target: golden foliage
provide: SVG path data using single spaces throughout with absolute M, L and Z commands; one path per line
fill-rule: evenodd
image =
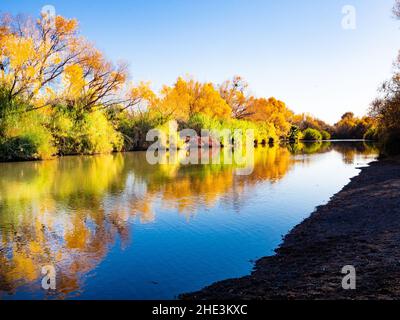
M 82 91 L 85 85 L 85 81 L 82 67 L 80 65 L 74 64 L 76 65 L 70 65 L 65 68 L 65 72 L 64 76 L 66 92 L 67 95 L 73 98 L 76 98 L 80 96 Z
M 278 135 L 282 137 L 287 135 L 291 127 L 291 125 L 289 121 L 293 115 L 292 111 L 288 109 L 285 103 L 272 97 L 268 99 L 262 98 L 252 98 L 249 102 L 247 110 L 248 114 L 245 118 L 252 121 L 261 122 L 265 122 L 270 123 L 274 125 Z
M 0 28 L 0 65 L 1 69 L 0 86 L 8 92 L 7 96 L 10 101 L 15 98 L 25 100 L 30 105 L 41 108 L 62 102 L 91 111 L 98 106 L 109 106 L 120 102 L 119 92 L 123 87 L 127 78 L 126 66 L 122 65 L 115 66 L 104 58 L 104 56 L 83 38 L 77 35 L 78 23 L 76 19 L 67 19 L 61 16 L 56 16 L 54 26 L 43 16 L 34 24 L 32 20 L 9 16 L 3 19 L 3 23 Z M 59 79 L 63 79 L 64 86 L 59 85 Z M 52 93 L 48 95 L 50 88 Z
M 61 16 L 57 16 L 55 20 L 55 26 L 57 34 L 61 36 L 64 36 L 72 34 L 77 30 L 78 23 L 76 19 L 67 19 Z
M 173 87 L 164 86 L 159 104 L 152 107 L 165 118 L 174 118 L 178 120 L 187 120 L 192 116 L 198 113 L 202 113 L 210 117 L 225 118 L 229 118 L 231 115 L 231 108 L 222 98 L 218 92 L 211 83 L 201 83 L 192 79 L 186 80 L 180 77 Z

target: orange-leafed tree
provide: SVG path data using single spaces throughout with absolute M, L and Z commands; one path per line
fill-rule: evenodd
M 279 136 L 286 136 L 289 131 L 291 127 L 290 120 L 294 113 L 289 109 L 287 107 L 285 103 L 272 97 L 268 99 L 262 98 L 254 98 L 250 99 L 247 109 L 249 115 L 245 117 L 246 119 L 257 122 L 266 122 L 274 125 L 276 129 Z
M 198 113 L 202 113 L 210 117 L 223 118 L 229 118 L 232 112 L 231 108 L 220 95 L 219 93 L 211 83 L 202 83 L 192 79 L 188 79 L 178 78 L 177 82 L 172 87 L 164 86 L 161 92 L 161 99 L 153 108 L 165 118 L 174 118 L 178 120 L 185 120 Z
M 342 117 L 340 121 L 336 123 L 334 129 L 335 129 L 334 134 L 336 138 L 343 139 L 363 139 L 367 131 L 372 128 L 376 127 L 376 120 L 372 117 L 367 117 L 367 116 L 360 118 L 356 117 L 353 112 L 346 112 Z

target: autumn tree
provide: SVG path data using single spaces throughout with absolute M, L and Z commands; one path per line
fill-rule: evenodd
M 371 117 L 365 117 L 359 118 L 355 116 L 353 112 L 347 112 L 342 116 L 340 121 L 334 125 L 334 134 L 335 138 L 344 139 L 363 139 L 368 130 L 375 126 L 375 120 Z
M 61 16 L 55 17 L 54 23 L 45 15 L 41 16 L 37 21 L 19 16 L 15 17 L 7 15 L 2 18 L 0 30 L 0 66 L 1 72 L 0 87 L 7 92 L 6 98 L 9 103 L 15 98 L 23 99 L 33 109 L 38 109 L 64 101 L 69 105 L 78 106 L 85 110 L 89 111 L 98 106 L 106 106 L 127 101 L 117 96 L 127 78 L 126 66 L 121 64 L 116 66 L 106 60 L 103 55 L 84 39 L 78 35 L 78 22 L 74 19 L 67 19 Z
M 220 95 L 231 108 L 232 110 L 232 117 L 235 119 L 243 119 L 251 115 L 248 109 L 249 105 L 250 96 L 248 92 L 248 84 L 243 78 L 239 76 L 235 76 L 232 80 L 228 80 L 223 83 L 219 88 Z
M 0 29 L 0 147 L 21 160 L 41 159 L 50 157 L 55 154 L 100 153 L 121 150 L 121 135 L 115 131 L 115 125 L 110 119 L 107 110 L 117 106 L 121 108 L 137 104 L 125 86 L 128 75 L 126 64 L 114 64 L 106 59 L 96 48 L 78 33 L 78 22 L 74 19 L 67 19 L 61 16 L 51 17 L 43 15 L 37 20 L 20 16 L 4 15 L 1 20 Z M 25 150 L 21 155 L 19 150 Z
M 288 109 L 285 103 L 272 97 L 268 99 L 262 98 L 254 98 L 250 99 L 247 109 L 248 115 L 244 118 L 256 122 L 264 122 L 269 123 L 274 125 L 277 131 L 277 134 L 282 137 L 287 135 L 291 127 L 290 119 L 293 115 L 292 111 Z
M 44 95 L 49 94 L 59 83 L 57 82 L 67 66 L 76 64 L 80 62 L 80 54 L 79 50 L 67 50 L 74 46 L 76 39 L 77 20 L 66 20 L 60 16 L 55 19 L 55 26 L 51 25 L 48 20 L 44 16 L 36 22 L 31 19 L 27 19 L 20 16 L 15 17 L 7 16 L 2 17 L 2 40 L 0 43 L 0 57 L 2 70 L 1 81 L 1 86 L 7 90 L 7 98 L 9 102 L 16 97 L 22 97 L 29 102 L 36 102 L 43 99 Z
M 302 114 L 297 114 L 292 117 L 292 123 L 300 128 L 301 132 L 309 128 L 311 128 L 320 131 L 320 132 L 325 131 L 330 132 L 328 133 L 333 133 L 334 130 L 333 127 L 322 120 L 315 117 L 310 114 L 304 113 Z
M 153 105 L 153 109 L 162 114 L 165 119 L 169 119 L 174 118 L 178 120 L 187 120 L 199 112 L 211 117 L 222 118 L 229 118 L 232 112 L 230 107 L 220 95 L 213 85 L 212 83 L 201 83 L 193 79 L 188 79 L 186 80 L 180 77 L 172 87 L 164 86 L 161 92 L 161 97 L 157 105 Z
M 125 64 L 114 65 L 106 60 L 99 51 L 86 44 L 84 52 L 81 56 L 81 60 L 79 64 L 68 65 L 65 70 L 63 79 L 65 83 L 64 97 L 68 97 L 68 104 L 79 107 L 88 112 L 101 108 L 105 108 L 120 104 L 129 106 L 135 104 L 136 100 L 130 99 L 130 96 L 124 96 L 122 92 L 124 88 L 128 76 L 127 67 Z

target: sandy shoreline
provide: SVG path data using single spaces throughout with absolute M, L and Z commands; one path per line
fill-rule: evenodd
M 366 168 L 324 206 L 318 207 L 310 217 L 292 230 L 274 256 L 261 259 L 256 264 L 254 272 L 249 276 L 238 279 L 227 280 L 212 285 L 199 292 L 182 295 L 182 299 L 216 300 L 227 299 L 243 300 L 256 299 L 387 299 L 400 299 L 400 159 L 375 162 Z M 353 265 L 357 272 L 357 289 L 347 291 L 342 288 L 342 268 L 347 265 Z

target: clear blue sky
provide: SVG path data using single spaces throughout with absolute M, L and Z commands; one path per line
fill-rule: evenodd
M 198 80 L 220 83 L 226 79 L 238 74 L 246 78 L 256 96 L 274 96 L 284 101 L 296 112 L 309 112 L 331 123 L 335 122 L 344 112 L 351 110 L 360 115 L 365 113 L 381 82 L 389 76 L 400 45 L 399 29 L 400 22 L 393 19 L 391 10 L 394 0 L 139 0 L 135 1 L 119 0 L 99 0 L 95 1 L 81 0 L 1 0 L 0 11 L 38 15 L 43 5 L 54 5 L 58 14 L 76 18 L 80 21 L 81 33 L 91 40 L 112 60 L 124 60 L 130 64 L 132 79 L 151 81 L 156 91 L 163 83 L 172 84 L 179 75 L 194 75 Z M 353 30 L 344 30 L 341 23 L 343 18 L 342 9 L 343 5 L 353 5 L 357 10 L 357 28 Z

